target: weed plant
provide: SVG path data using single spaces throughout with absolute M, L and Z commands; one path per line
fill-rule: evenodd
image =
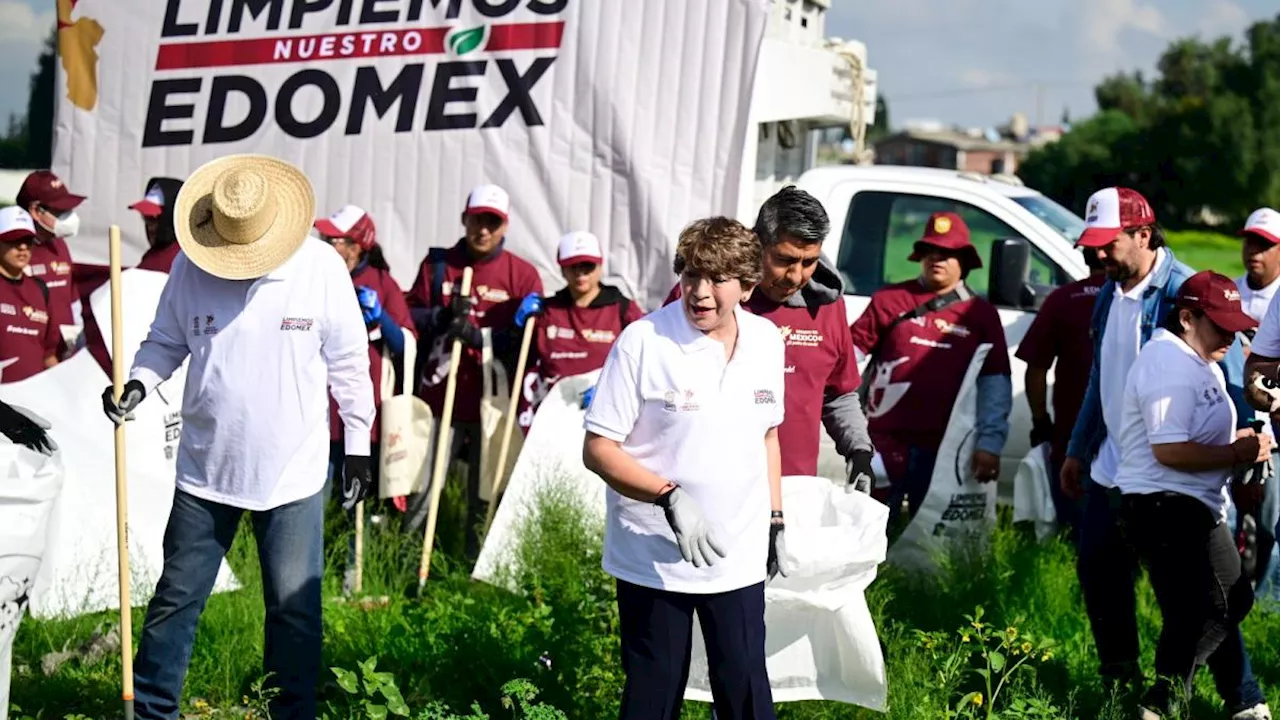
M 522 541 L 494 585 L 471 580 L 469 565 L 461 560 L 463 496 L 458 482 L 447 485 L 430 579 L 424 597 L 416 598 L 416 572 L 422 538 L 399 532 L 394 511 L 366 533 L 364 594 L 390 598 L 384 606 L 363 607 L 340 593 L 351 523 L 335 505 L 328 518 L 324 664 L 321 693 L 324 718 L 410 717 L 419 720 L 482 720 L 504 718 L 596 720 L 616 717 L 622 682 L 614 583 L 600 568 L 602 529 L 568 492 L 551 487 L 540 491 L 537 514 L 518 530 Z M 910 575 L 885 565 L 867 595 L 885 652 L 889 686 L 889 719 L 920 720 L 947 718 L 1105 719 L 1133 717 L 1131 700 L 1104 696 L 1096 677 L 1095 653 L 1074 571 L 1074 551 L 1061 539 L 1038 543 L 1003 516 L 983 550 L 961 549 L 942 559 L 942 571 L 930 576 Z M 244 589 L 212 596 L 200 623 L 186 686 L 185 718 L 266 717 L 261 665 L 263 604 L 254 543 L 246 522 L 228 559 Z M 79 645 L 115 616 L 110 612 L 63 620 L 23 619 L 14 650 L 11 718 L 118 718 L 120 670 L 118 655 L 91 662 L 73 659 L 48 676 L 40 669 L 43 655 Z M 1273 700 L 1280 671 L 1280 614 L 1256 608 L 1244 628 L 1254 667 Z M 778 705 L 781 720 L 870 719 L 885 715 L 839 703 L 805 702 Z M 1139 608 L 1145 667 L 1150 671 L 1160 619 L 1146 581 L 1140 585 Z M 1226 717 L 1206 672 L 1201 673 L 1191 710 L 1195 717 Z M 686 702 L 684 718 L 709 718 L 707 705 Z M 146 608 L 136 608 L 132 619 L 139 633 Z

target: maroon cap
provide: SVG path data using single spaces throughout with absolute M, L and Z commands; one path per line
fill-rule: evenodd
M 1242 310 L 1240 293 L 1235 283 L 1226 276 L 1207 270 L 1198 273 L 1187 279 L 1181 286 L 1174 304 L 1179 307 L 1201 311 L 1216 325 L 1223 330 L 1234 333 L 1249 330 L 1257 327 L 1258 323 Z
M 907 260 L 914 262 L 922 260 L 932 247 L 957 253 L 963 269 L 966 272 L 983 267 L 982 259 L 970 240 L 970 231 L 960 214 L 949 212 L 937 212 L 930 216 L 921 239 L 914 244 L 913 252 Z
M 85 200 L 85 196 L 76 195 L 69 192 L 65 185 L 55 174 L 48 170 L 40 170 L 30 173 L 24 181 L 16 197 L 16 204 L 27 210 L 32 203 L 37 203 L 59 213 L 73 210 Z

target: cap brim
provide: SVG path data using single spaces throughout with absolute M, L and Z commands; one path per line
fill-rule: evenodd
M 934 249 L 952 253 L 960 260 L 962 268 L 966 273 L 983 268 L 983 263 L 981 257 L 974 246 L 968 245 L 957 248 L 950 247 L 923 239 L 917 241 L 913 246 L 913 252 L 908 258 L 908 262 L 918 262 L 922 261 L 930 249 Z
M 23 240 L 35 240 L 37 236 L 34 232 L 22 228 L 19 228 L 0 233 L 0 243 L 11 243 Z
M 160 205 L 148 200 L 142 200 L 129 206 L 129 209 L 134 210 L 149 218 L 153 217 L 157 217 L 162 213 L 163 209 Z
M 225 155 L 196 169 L 185 182 L 174 201 L 175 230 L 182 254 L 196 266 L 213 276 L 229 280 L 245 280 L 263 277 L 287 262 L 310 237 L 309 233 L 315 220 L 315 198 L 311 183 L 301 170 L 275 157 L 257 154 Z M 224 171 L 241 164 L 264 176 L 275 194 L 277 216 L 264 236 L 250 243 L 234 243 L 220 237 L 212 218 L 212 192 L 215 181 Z
M 592 263 L 598 265 L 602 263 L 602 258 L 594 256 L 584 255 L 577 255 L 575 256 L 557 260 L 560 266 L 565 267 L 581 263 Z
M 76 209 L 87 197 L 67 193 L 56 198 L 44 201 L 36 201 L 52 210 L 59 212 L 66 212 Z
M 1205 315 L 1217 326 L 1223 330 L 1232 333 L 1236 333 L 1257 328 L 1259 324 L 1252 317 L 1241 311 L 1221 310 L 1205 310 Z
M 1123 228 L 1112 228 L 1090 227 L 1083 232 L 1076 243 L 1076 247 L 1099 248 L 1107 245 L 1114 241 Z
M 1247 228 L 1242 230 L 1238 234 L 1242 237 L 1247 237 L 1251 235 L 1257 236 L 1274 244 L 1280 244 L 1280 237 L 1268 231 L 1258 228 Z
M 497 208 L 485 206 L 476 206 L 474 207 L 470 207 L 465 210 L 465 214 L 469 215 L 484 214 L 486 213 L 495 215 L 503 219 L 504 221 L 508 219 L 508 214 L 504 211 Z

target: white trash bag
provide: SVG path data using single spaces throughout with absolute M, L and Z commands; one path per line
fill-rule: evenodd
M 786 516 L 786 552 L 792 569 L 789 577 L 776 576 L 765 588 L 765 612 L 767 669 L 774 702 L 821 700 L 843 702 L 881 711 L 886 710 L 887 684 L 883 654 L 864 593 L 875 578 L 878 565 L 885 560 L 888 508 L 863 493 L 846 493 L 842 487 L 823 477 L 791 476 L 783 477 L 783 505 Z M 690 672 L 685 697 L 692 701 L 712 702 L 706 647 L 695 615 Z
M 1033 522 L 1037 540 L 1042 541 L 1053 536 L 1057 529 L 1057 518 L 1050 483 L 1057 480 L 1049 477 L 1049 462 L 1048 455 L 1051 443 L 1046 442 L 1030 449 L 1019 466 L 1014 482 L 1014 501 L 1013 522 Z
M 44 560 L 50 545 L 51 517 L 62 487 L 64 474 L 59 450 L 50 457 L 0 439 L 0 541 L 0 720 L 6 720 L 9 706 L 12 649 L 19 625 L 29 605 L 29 600 L 38 582 L 48 582 Z

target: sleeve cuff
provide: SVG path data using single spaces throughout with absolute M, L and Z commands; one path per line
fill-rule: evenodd
M 584 424 L 585 430 L 618 443 L 622 443 L 626 440 L 627 436 L 605 427 L 588 419 Z
M 1187 442 L 1190 440 L 1189 433 L 1179 431 L 1177 432 L 1162 432 L 1149 434 L 1148 437 L 1150 444 L 1166 444 Z
M 344 448 L 346 456 L 358 456 L 369 457 L 371 454 L 371 442 L 368 430 L 361 432 L 352 432 L 348 431 L 344 433 Z
M 147 367 L 134 367 L 129 375 L 128 380 L 137 380 L 143 384 L 146 394 L 150 395 L 152 392 L 163 380 L 158 373 Z

